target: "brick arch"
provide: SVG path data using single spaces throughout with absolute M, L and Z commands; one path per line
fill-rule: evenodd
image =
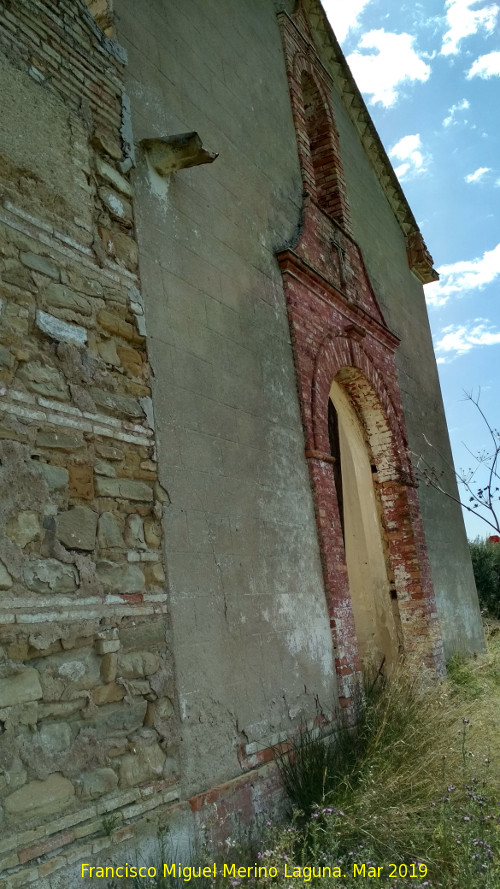
M 397 418 L 401 415 L 392 401 L 382 376 L 367 352 L 360 344 L 342 333 L 325 337 L 318 351 L 315 364 L 312 389 L 312 419 L 314 448 L 326 454 L 329 450 L 328 427 L 328 400 L 332 380 L 337 379 L 348 392 L 367 433 L 375 462 L 379 470 L 379 475 L 383 480 L 394 479 L 413 483 L 413 473 L 408 455 L 406 435 Z
M 291 94 L 298 149 L 305 191 L 310 194 L 321 209 L 346 228 L 350 226 L 348 202 L 345 187 L 339 140 L 327 87 L 323 82 L 323 77 L 316 64 L 303 51 L 299 50 L 294 54 L 291 67 L 293 88 Z
M 354 675 L 360 667 L 356 641 L 346 639 L 346 626 L 354 633 L 349 587 L 345 569 L 339 568 L 339 555 L 343 552 L 333 474 L 322 461 L 330 452 L 328 429 L 328 402 L 332 381 L 338 381 L 347 393 L 365 429 L 372 456 L 377 468 L 375 484 L 380 503 L 382 524 L 388 560 L 388 577 L 397 606 L 402 636 L 402 649 L 406 657 L 417 662 L 420 657 L 431 670 L 442 670 L 442 651 L 436 620 L 434 593 L 430 575 L 419 505 L 407 450 L 402 407 L 398 400 L 396 374 L 392 353 L 385 352 L 382 366 L 377 366 L 365 347 L 339 330 L 325 336 L 318 349 L 313 375 L 311 414 L 311 428 L 315 449 L 312 453 L 318 458 L 309 462 L 317 513 L 317 519 L 329 613 L 334 618 L 341 670 Z M 393 378 L 395 396 L 391 397 L 385 382 Z M 343 615 L 340 629 L 337 624 L 339 611 Z

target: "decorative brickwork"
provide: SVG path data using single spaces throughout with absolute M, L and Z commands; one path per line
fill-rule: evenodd
M 318 64 L 305 17 L 300 6 L 293 19 L 282 17 L 282 22 L 287 24 L 282 28 L 282 33 L 294 122 L 297 134 L 297 141 L 305 194 L 309 196 L 330 216 L 346 229 L 350 228 L 349 216 L 338 136 L 328 95 L 330 87 L 329 79 L 322 66 Z
M 428 251 L 398 179 L 390 162 L 366 107 L 363 99 L 345 62 L 344 56 L 321 5 L 315 0 L 298 0 L 296 13 L 294 19 L 315 48 L 315 52 L 329 72 L 334 72 L 336 88 L 351 119 L 367 156 L 371 161 L 379 182 L 404 234 L 408 239 L 408 265 L 423 284 L 438 280 L 439 276 L 433 266 L 433 259 Z M 413 252 L 416 245 L 417 255 Z
M 380 506 L 393 610 L 405 656 L 441 674 L 444 666 L 433 591 L 411 465 L 394 358 L 399 341 L 386 326 L 368 278 L 359 248 L 351 236 L 347 198 L 343 184 L 340 150 L 328 94 L 333 87 L 313 49 L 301 4 L 293 17 L 280 16 L 299 157 L 304 181 L 304 220 L 298 243 L 278 255 L 283 276 L 294 352 L 307 458 L 314 495 L 330 622 L 337 654 L 336 666 L 339 677 L 341 702 L 349 705 L 360 663 L 331 455 L 328 428 L 328 401 L 332 381 L 337 381 L 347 393 L 365 431 L 376 494 Z M 332 148 L 323 166 L 316 162 L 315 133 L 321 133 L 322 144 Z M 329 181 L 328 164 L 333 167 L 330 181 L 335 183 L 336 209 L 324 199 L 324 181 Z M 307 111 L 315 107 L 316 121 L 312 127 Z

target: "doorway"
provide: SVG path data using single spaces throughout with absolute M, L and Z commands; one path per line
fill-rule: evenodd
M 375 491 L 374 480 L 377 468 L 374 464 L 366 432 L 346 391 L 339 382 L 333 381 L 329 395 L 328 427 L 331 453 L 334 458 L 334 477 L 340 523 L 344 542 L 346 568 L 359 650 L 364 672 L 371 676 L 381 672 L 385 675 L 389 674 L 397 661 L 401 648 L 401 634 L 399 614 L 388 572 L 380 505 Z

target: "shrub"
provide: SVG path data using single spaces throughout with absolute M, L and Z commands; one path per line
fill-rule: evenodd
M 487 612 L 490 617 L 500 618 L 500 543 L 477 539 L 469 542 L 470 551 L 474 574 L 481 609 Z

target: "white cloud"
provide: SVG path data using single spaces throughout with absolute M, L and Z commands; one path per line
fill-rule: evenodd
M 472 173 L 465 176 L 465 182 L 469 183 L 473 183 L 478 182 L 482 180 L 486 173 L 490 172 L 490 168 L 480 167 Z
M 403 162 L 395 168 L 395 172 L 400 180 L 411 175 L 416 175 L 424 173 L 427 169 L 430 160 L 430 156 L 424 152 L 420 136 L 420 134 L 416 134 L 406 136 L 399 140 L 389 151 L 389 156 L 393 159 Z
M 451 106 L 448 111 L 448 115 L 443 121 L 443 126 L 447 127 L 451 125 L 456 125 L 460 122 L 457 120 L 457 116 L 460 111 L 467 110 L 470 106 L 470 102 L 465 98 L 456 104 Z M 463 123 L 467 123 L 467 120 L 463 120 Z
M 466 77 L 470 79 L 475 76 L 478 76 L 485 79 L 495 76 L 500 76 L 500 51 L 494 51 L 477 58 L 472 65 Z
M 346 58 L 361 91 L 371 96 L 372 103 L 379 103 L 386 107 L 393 105 L 398 97 L 398 87 L 405 82 L 426 81 L 430 74 L 431 68 L 413 48 L 414 37 L 406 33 L 397 34 L 378 29 L 363 34 L 356 50 Z M 374 50 L 374 52 L 360 52 L 360 50 Z
M 349 2 L 339 2 L 339 0 L 322 0 L 322 4 L 336 36 L 340 44 L 347 36 L 349 31 L 359 27 L 359 18 L 364 9 L 372 0 L 349 0 Z
M 449 325 L 442 330 L 443 337 L 435 343 L 438 363 L 442 364 L 479 346 L 496 345 L 500 344 L 500 331 L 496 330 L 487 319 L 478 318 L 463 325 Z
M 441 55 L 453 55 L 459 53 L 459 44 L 464 38 L 476 34 L 479 30 L 483 30 L 488 34 L 493 33 L 500 8 L 497 4 L 485 5 L 478 9 L 472 9 L 478 4 L 479 0 L 446 0 L 446 17 L 448 29 L 444 35 L 441 51 Z
M 462 294 L 468 291 L 481 289 L 492 282 L 500 276 L 500 243 L 490 251 L 486 251 L 483 256 L 470 260 L 465 260 L 439 267 L 440 281 L 426 287 L 426 298 L 429 305 L 440 307 L 446 303 L 453 294 Z

